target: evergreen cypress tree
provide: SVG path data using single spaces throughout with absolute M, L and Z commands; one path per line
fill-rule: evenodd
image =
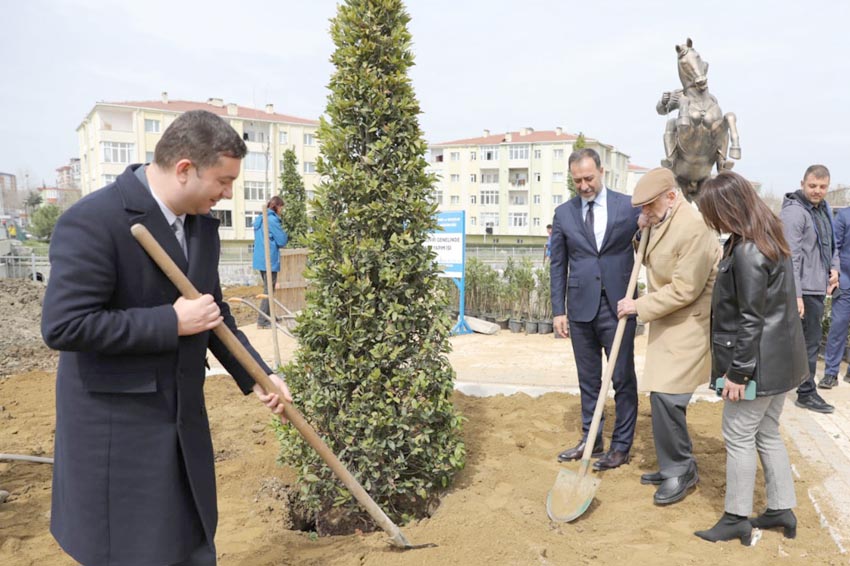
M 569 198 L 575 197 L 577 193 L 576 188 L 569 170 L 567 172 L 567 181 L 569 194 Z M 585 148 L 586 144 L 585 136 L 580 132 L 576 140 L 573 145 L 573 151 Z
M 281 173 L 281 190 L 280 195 L 284 203 L 282 211 L 282 224 L 289 237 L 289 247 L 298 247 L 304 244 L 308 223 L 306 209 L 306 194 L 303 181 L 297 170 L 297 158 L 292 148 L 285 150 L 283 157 L 283 169 Z
M 426 173 L 425 145 L 418 121 L 420 109 L 407 73 L 413 62 L 407 13 L 401 0 L 347 0 L 340 5 L 330 30 L 336 47 L 326 115 L 320 125 L 321 154 L 316 167 L 322 177 L 313 206 L 312 232 L 308 238 L 310 250 L 308 305 L 300 317 L 297 331 L 300 344 L 295 361 L 284 370 L 293 395 L 307 418 L 383 510 L 396 521 L 424 515 L 439 493 L 465 463 L 465 450 L 459 434 L 462 419 L 451 404 L 454 373 L 448 361 L 450 321 L 443 307 L 447 304 L 445 286 L 441 286 L 434 254 L 423 244 L 428 234 L 436 229 L 436 206 L 430 199 L 434 177 Z M 281 461 L 297 467 L 303 501 L 320 515 L 335 506 L 359 515 L 356 502 L 293 429 L 280 429 Z

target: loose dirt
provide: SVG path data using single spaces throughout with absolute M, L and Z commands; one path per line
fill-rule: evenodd
M 554 456 L 578 438 L 579 404 L 577 397 L 556 392 L 533 398 L 523 394 L 483 398 L 455 394 L 454 401 L 467 420 L 464 432 L 469 460 L 433 516 L 401 528 L 413 544 L 435 543 L 437 547 L 399 552 L 386 545 L 382 533 L 323 538 L 287 529 L 289 514 L 286 493 L 294 479 L 293 470 L 276 466 L 277 447 L 267 412 L 252 396 L 243 397 L 228 376 L 209 377 L 206 392 L 216 456 L 220 518 L 216 542 L 221 566 L 326 565 L 336 566 L 443 565 L 487 565 L 658 564 L 712 566 L 721 563 L 812 565 L 847 564 L 819 523 L 818 517 L 805 490 L 820 481 L 822 473 L 808 465 L 792 447 L 790 456 L 800 477 L 797 481 L 799 529 L 797 539 L 787 540 L 778 532 L 768 531 L 753 549 L 734 542 L 711 544 L 694 537 L 692 531 L 712 526 L 722 513 L 725 476 L 725 453 L 720 432 L 720 403 L 699 402 L 691 406 L 688 417 L 701 479 L 698 488 L 680 503 L 661 509 L 652 504 L 653 487 L 639 484 L 639 475 L 655 468 L 648 399 L 641 396 L 637 431 L 631 464 L 602 474 L 602 483 L 589 510 L 573 524 L 554 524 L 545 515 L 545 497 L 561 467 Z M 0 461 L 0 488 L 11 492 L 8 501 L 0 505 L 0 565 L 74 565 L 48 534 L 51 465 Z M 0 452 L 41 455 L 52 454 L 55 371 L 23 371 L 0 380 Z M 764 509 L 763 478 L 759 471 L 755 509 Z M 568 347 L 560 341 L 551 347 Z
M 11 279 L 1 278 L 0 283 L 0 379 L 8 375 L 25 371 L 29 369 L 48 369 L 55 368 L 58 356 L 44 344 L 40 331 L 41 311 L 45 284 L 24 279 Z

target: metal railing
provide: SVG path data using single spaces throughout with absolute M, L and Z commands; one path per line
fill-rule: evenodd
M 226 286 L 239 285 L 253 285 L 258 283 L 258 276 L 252 265 L 253 254 L 250 245 L 232 246 L 222 247 L 219 264 L 219 272 L 221 284 Z M 44 250 L 37 250 L 27 254 L 0 256 L 0 278 L 25 278 L 46 282 L 50 275 L 50 262 Z M 520 261 L 526 257 L 530 258 L 536 267 L 544 265 L 543 248 L 539 246 L 518 246 L 504 247 L 482 245 L 466 247 L 467 258 L 475 258 L 497 269 L 504 268 L 508 258 Z

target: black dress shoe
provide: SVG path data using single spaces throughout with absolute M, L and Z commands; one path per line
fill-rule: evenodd
M 815 392 L 804 397 L 798 397 L 795 403 L 796 406 L 816 412 L 826 414 L 834 413 L 834 406 L 829 404 Z
M 823 389 L 831 389 L 839 384 L 838 383 L 837 375 L 829 374 L 825 374 L 816 387 Z
M 558 461 L 561 462 L 577 460 L 582 458 L 585 447 L 585 441 L 581 441 L 575 447 L 567 449 L 558 454 Z M 593 449 L 591 456 L 597 458 L 603 455 L 604 451 L 604 446 L 603 441 L 599 438 Z
M 594 470 L 599 471 L 617 468 L 618 467 L 629 462 L 630 457 L 629 452 L 614 450 L 610 450 L 596 461 L 593 465 Z
M 761 515 L 749 521 L 754 528 L 766 529 L 780 527 L 784 528 L 784 537 L 792 539 L 796 537 L 797 525 L 797 520 L 792 510 L 788 509 L 776 510 L 768 509 Z
M 660 484 L 654 495 L 654 503 L 657 505 L 668 505 L 680 501 L 687 495 L 688 491 L 698 483 L 699 479 L 696 467 L 692 467 L 684 475 L 665 479 Z
M 752 540 L 752 526 L 749 520 L 745 517 L 724 512 L 723 515 L 715 526 L 708 530 L 701 531 L 697 531 L 693 534 L 703 539 L 711 542 L 726 541 L 739 538 L 743 545 L 749 546 Z
M 660 485 L 664 479 L 661 475 L 661 471 L 643 474 L 642 474 L 640 478 L 640 483 L 646 485 Z

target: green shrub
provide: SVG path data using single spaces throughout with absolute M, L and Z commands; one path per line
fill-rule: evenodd
M 298 406 L 335 453 L 389 516 L 397 521 L 424 515 L 428 506 L 464 465 L 465 449 L 460 437 L 462 419 L 451 404 L 454 374 L 447 358 L 451 322 L 447 316 L 445 287 L 440 283 L 434 254 L 424 244 L 428 234 L 437 229 L 436 208 L 430 199 L 435 178 L 426 173 L 425 145 L 418 121 L 419 108 L 407 72 L 413 61 L 407 14 L 399 0 L 348 0 L 341 4 L 330 28 L 336 49 L 331 59 L 336 68 L 331 80 L 327 110 L 318 130 L 322 151 L 316 166 L 322 178 L 314 203 L 313 232 L 306 237 L 312 256 L 307 274 L 311 282 L 308 303 L 298 321 L 297 333 L 300 345 L 294 361 L 283 370 Z M 335 506 L 358 515 L 358 504 L 292 428 L 280 428 L 281 461 L 297 468 L 301 495 L 308 508 L 322 513 Z

